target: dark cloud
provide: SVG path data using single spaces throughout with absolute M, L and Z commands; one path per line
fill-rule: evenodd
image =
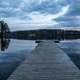
M 65 16 L 67 17 L 60 17 L 54 20 L 56 21 L 60 24 L 65 27 L 79 27 L 80 25 L 79 21 L 80 23 L 80 18 L 69 16 Z
M 80 0 L 69 0 L 71 1 L 69 10 L 68 11 L 65 15 L 61 16 L 54 20 L 56 21 L 61 24 L 61 25 L 65 27 L 65 26 L 68 27 L 76 27 L 80 26 L 80 22 L 79 24 L 80 20 Z
M 80 1 L 76 0 L 73 0 L 73 3 L 72 3 L 70 8 L 67 14 L 67 15 L 71 16 L 75 16 L 80 15 Z
M 76 17 L 68 16 L 62 16 L 64 17 L 60 17 L 54 20 L 56 21 L 61 25 L 65 27 L 79 27 L 80 25 L 79 21 L 80 23 L 80 19 Z
M 21 12 L 23 11 L 19 10 L 19 6 L 21 3 L 21 1 L 19 0 L 7 0 L 3 1 L 5 0 L 0 0 L 0 15 L 1 13 L 0 17 L 20 17 L 22 15 L 19 15 L 23 13 Z M 24 16 L 24 13 L 23 14 Z
M 36 12 L 36 11 L 41 13 L 42 14 L 55 14 L 61 11 L 62 7 L 66 6 L 67 4 L 68 6 L 69 1 L 65 0 L 61 0 L 62 2 L 58 1 L 60 2 L 56 2 L 55 0 L 47 0 L 41 3 L 38 3 L 34 2 L 28 5 L 27 6 L 25 2 L 25 5 L 22 9 L 23 11 L 28 12 Z M 64 1 L 65 2 L 63 2 L 63 1 Z M 28 7 L 28 8 L 27 9 L 27 7 Z
M 0 7 L 6 8 L 7 7 L 14 7 L 14 8 L 18 7 L 18 6 L 21 2 L 21 0 L 0 0 Z
M 54 0 L 49 0 L 41 1 L 41 2 L 36 0 L 32 0 L 34 1 L 30 3 L 30 1 L 27 1 L 27 3 L 23 1 L 25 0 L 7 0 L 3 1 L 5 0 L 0 0 L 0 13 L 2 13 L 6 15 L 3 17 L 7 16 L 8 17 L 12 17 L 10 16 L 15 17 L 13 16 L 17 17 L 21 17 L 20 18 L 25 16 L 25 15 L 29 14 L 33 12 L 38 12 L 42 14 L 53 14 L 53 15 L 61 11 L 62 7 L 66 6 L 66 5 L 70 2 L 66 0 L 62 0 L 57 2 Z M 20 10 L 15 10 L 19 8 L 20 8 Z M 3 10 L 1 10 L 2 7 Z

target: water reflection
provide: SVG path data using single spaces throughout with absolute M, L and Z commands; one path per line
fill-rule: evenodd
M 62 42 L 58 44 L 62 49 L 70 58 L 76 66 L 80 69 L 80 39 L 76 40 L 74 40 L 62 41 Z
M 1 38 L 0 38 L 1 50 L 2 51 L 6 50 L 8 48 L 10 41 L 10 39 L 8 38 L 3 38 L 5 37 Z
M 31 51 L 34 49 L 37 44 L 36 45 L 35 41 L 23 40 L 17 40 L 11 39 L 9 44 L 7 50 L 5 49 L 4 51 L 0 51 L 0 80 L 6 80 L 15 69 L 26 59 L 27 59 L 27 57 L 31 55 Z
M 1 51 L 0 53 L 4 53 L 5 54 L 0 54 L 0 80 L 6 80 L 10 75 L 16 68 L 17 67 L 22 63 L 25 59 L 26 58 L 30 55 L 31 55 L 31 51 L 34 49 L 37 44 L 35 44 L 38 43 L 41 41 L 39 40 L 36 41 L 37 42 L 35 43 L 35 41 L 26 40 L 18 40 L 20 39 L 16 40 L 12 40 L 11 38 L 11 41 L 9 37 L 8 36 L 9 31 L 8 31 L 9 29 L 7 28 L 6 29 L 2 29 L 0 33 L 0 45 Z M 78 43 L 73 42 L 72 40 L 71 43 L 66 41 L 66 43 L 62 42 L 64 43 L 60 42 L 62 43 L 58 43 L 62 49 L 66 52 L 74 63 L 80 68 L 80 62 L 79 64 L 80 60 L 80 39 Z M 4 25 L 3 21 L 2 23 L 1 21 L 1 25 Z M 8 27 L 6 24 L 5 25 L 4 27 Z M 8 49 L 7 50 L 7 51 L 4 50 Z M 1 28 L 3 28 L 2 26 Z
M 37 44 L 36 45 L 34 41 L 22 40 L 18 40 L 10 39 L 9 36 L 9 32 L 10 34 L 9 30 L 8 25 L 2 21 L 0 21 L 0 50 L 1 48 L 0 53 L 0 80 L 6 80 L 15 69 L 22 63 L 25 59 L 26 58 L 31 54 L 32 49 L 34 49 Z M 2 53 L 4 54 L 1 54 Z
M 8 23 L 3 22 L 5 21 L 0 21 L 0 45 L 1 51 L 3 51 L 8 48 L 10 41 L 9 37 L 8 36 L 10 32 L 10 30 L 7 24 Z

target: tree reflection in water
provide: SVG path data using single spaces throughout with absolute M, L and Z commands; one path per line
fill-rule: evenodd
M 8 36 L 8 35 L 10 32 L 9 28 L 6 22 L 5 24 L 4 21 L 0 21 L 0 45 L 1 51 L 3 51 L 8 48 L 10 41 L 9 37 Z
M 3 51 L 7 49 L 9 45 L 10 41 L 10 39 L 2 38 L 1 39 L 0 43 L 1 45 L 1 51 Z

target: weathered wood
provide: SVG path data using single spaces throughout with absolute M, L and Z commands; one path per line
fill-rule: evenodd
M 80 72 L 79 70 L 75 65 L 70 59 L 67 54 L 60 49 L 53 41 L 44 41 L 40 43 L 39 43 L 37 47 L 33 50 L 31 55 L 16 69 L 8 79 L 9 80 L 80 80 Z

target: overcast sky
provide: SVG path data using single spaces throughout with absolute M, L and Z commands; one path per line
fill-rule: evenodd
M 12 30 L 16 30 L 31 29 L 46 28 L 51 28 L 58 27 L 53 25 L 60 25 L 61 28 L 61 26 L 64 27 L 73 27 L 74 25 L 74 29 L 75 28 L 80 26 L 80 0 L 0 0 L 0 16 L 1 20 L 3 20 L 8 23 L 11 29 Z

